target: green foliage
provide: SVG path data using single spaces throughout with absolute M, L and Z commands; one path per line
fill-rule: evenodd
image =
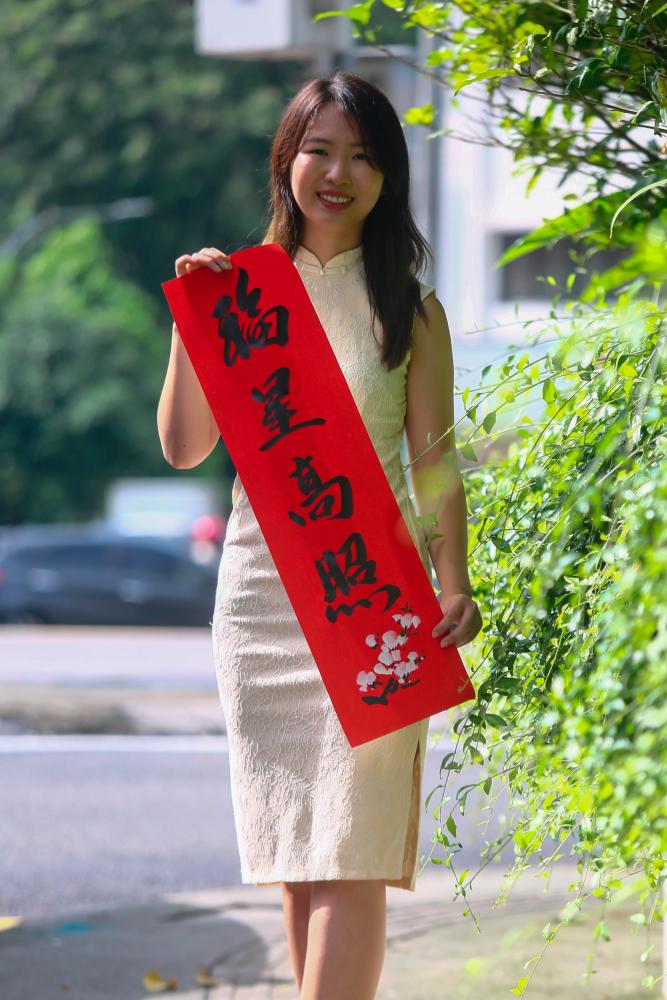
M 98 5 L 79 0 L 34 0 L 6 5 L 0 25 L 0 92 L 0 146 L 3 151 L 3 170 L 0 179 L 0 241 L 30 217 L 51 206 L 102 204 L 129 197 L 150 197 L 155 207 L 151 216 L 113 223 L 106 234 L 120 268 L 160 301 L 159 282 L 173 274 L 173 260 L 180 254 L 208 244 L 234 248 L 257 240 L 264 221 L 267 187 L 266 164 L 270 140 L 282 109 L 301 72 L 293 63 L 226 61 L 196 53 L 192 5 L 168 0 L 114 0 Z
M 6 303 L 0 347 L 0 522 L 75 520 L 100 513 L 105 488 L 111 477 L 165 472 L 156 426 L 155 409 L 168 353 L 169 329 L 159 325 L 156 305 L 146 293 L 117 273 L 99 225 L 83 220 L 68 228 L 52 231 L 41 248 L 18 269 L 13 259 L 4 260 L 0 274 L 0 290 Z
M 631 882 L 643 908 L 632 920 L 648 924 L 661 917 L 667 843 L 667 672 L 665 608 L 667 597 L 667 322 L 658 298 L 638 300 L 630 293 L 591 311 L 587 305 L 573 304 L 570 317 L 559 315 L 539 333 L 548 347 L 537 359 L 517 350 L 476 390 L 462 393 L 467 419 L 475 429 L 466 442 L 473 447 L 486 437 L 485 413 L 514 414 L 516 439 L 504 460 L 467 471 L 471 576 L 485 622 L 484 632 L 464 654 L 479 696 L 454 722 L 455 748 L 442 762 L 441 785 L 430 792 L 428 803 L 449 836 L 436 837 L 436 846 L 459 879 L 455 860 L 463 845 L 456 840 L 456 815 L 464 812 L 470 794 L 486 797 L 489 816 L 507 800 L 508 819 L 498 836 L 482 850 L 482 868 L 508 844 L 514 844 L 515 861 L 507 875 L 508 885 L 532 862 L 547 877 L 551 865 L 565 856 L 576 859 L 580 875 L 570 887 L 577 895 L 547 936 L 545 947 L 591 895 L 610 902 Z M 479 765 L 477 781 L 448 792 L 451 780 L 467 762 Z M 543 419 L 534 423 L 520 411 L 538 392 L 545 402 Z M 469 913 L 474 871 L 457 888 Z M 667 275 L 667 226 L 662 228 L 662 274 Z M 533 970 L 514 987 L 519 996 L 527 989 Z M 604 935 L 604 924 L 596 926 L 594 939 Z
M 313 20 L 317 21 L 332 17 L 345 17 L 351 22 L 353 38 L 363 43 L 370 42 L 379 45 L 414 45 L 416 34 L 416 26 L 408 22 L 400 16 L 403 4 L 397 0 L 386 0 L 382 5 L 370 0 L 370 2 L 355 3 L 343 11 L 331 11 L 318 14 Z
M 471 563 L 488 624 L 477 670 L 478 701 L 456 730 L 487 759 L 487 730 L 498 736 L 502 767 L 512 775 L 511 783 L 527 821 L 516 844 L 533 854 L 548 835 L 557 840 L 567 830 L 577 854 L 596 871 L 645 865 L 656 886 L 667 844 L 667 705 L 664 698 L 665 679 L 663 602 L 667 594 L 667 476 L 665 316 L 655 303 L 625 300 L 597 315 L 594 321 L 581 308 L 572 315 L 572 329 L 555 351 L 524 367 L 522 357 L 510 356 L 502 369 L 502 383 L 470 394 L 465 408 L 502 408 L 504 395 L 526 399 L 539 388 L 546 402 L 543 424 L 519 423 L 518 439 L 503 462 L 471 471 L 466 480 L 471 513 Z

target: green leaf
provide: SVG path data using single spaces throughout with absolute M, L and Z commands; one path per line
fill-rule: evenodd
M 482 423 L 484 430 L 488 433 L 491 431 L 496 422 L 497 411 L 492 411 L 485 416 Z
M 597 56 L 593 56 L 588 58 L 581 60 L 576 66 L 565 89 L 565 94 L 569 95 L 574 91 L 590 90 L 606 61 L 601 57 Z
M 542 396 L 547 403 L 553 402 L 557 395 L 554 383 L 551 379 L 546 379 L 542 388 Z
M 368 25 L 371 17 L 372 9 L 376 0 L 364 0 L 364 2 L 356 3 L 344 11 L 329 11 L 316 14 L 313 20 L 318 21 L 331 17 L 342 16 L 354 23 L 364 26 Z
M 607 941 L 611 940 L 608 928 L 604 920 L 601 920 L 596 924 L 593 935 L 594 940 L 600 939 Z
M 484 717 L 486 723 L 497 728 L 504 728 L 508 726 L 508 722 L 500 716 L 496 714 L 487 713 Z
M 414 125 L 429 125 L 433 122 L 435 114 L 435 107 L 431 104 L 426 104 L 419 107 L 414 107 L 408 110 L 404 115 L 404 119 L 407 124 Z
M 662 178 L 643 187 L 636 191 L 621 204 L 612 217 L 610 225 L 609 237 L 611 238 L 616 220 L 624 209 L 636 199 L 648 191 L 659 187 L 667 185 L 667 178 Z

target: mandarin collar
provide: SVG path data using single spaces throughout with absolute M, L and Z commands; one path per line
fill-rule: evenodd
M 316 255 L 299 244 L 293 259 L 307 270 L 318 272 L 323 275 L 333 273 L 344 273 L 348 270 L 358 266 L 363 261 L 363 246 L 361 245 L 346 251 L 336 254 L 323 266 Z

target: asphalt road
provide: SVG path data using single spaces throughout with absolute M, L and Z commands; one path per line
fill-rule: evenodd
M 240 877 L 224 738 L 206 740 L 139 737 L 129 744 L 137 749 L 125 750 L 123 739 L 88 737 L 100 750 L 81 750 L 75 739 L 56 737 L 60 751 L 49 751 L 43 738 L 19 751 L 15 736 L 0 740 L 2 783 L 0 830 L 0 914 L 30 918 L 151 901 L 165 893 L 240 884 Z M 480 840 L 475 810 L 469 809 L 462 832 L 468 848 L 460 857 L 460 867 L 476 864 Z M 442 750 L 430 749 L 426 763 L 425 792 L 436 786 Z M 431 830 L 436 821 L 423 814 L 420 846 L 425 859 L 431 849 Z

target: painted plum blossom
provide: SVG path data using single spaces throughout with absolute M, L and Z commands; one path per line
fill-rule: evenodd
M 382 634 L 368 634 L 365 639 L 365 645 L 375 651 L 376 661 L 370 670 L 360 670 L 356 677 L 356 682 L 365 702 L 387 704 L 387 697 L 400 689 L 419 683 L 419 678 L 412 676 L 426 656 L 414 650 L 408 651 L 407 646 L 411 639 L 418 634 L 422 619 L 406 605 L 401 612 L 392 614 L 391 618 L 396 624 Z

